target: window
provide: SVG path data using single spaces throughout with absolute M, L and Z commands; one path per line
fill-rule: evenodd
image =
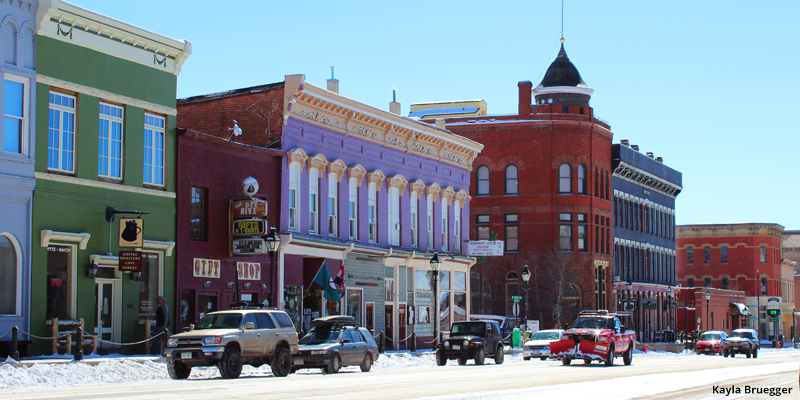
M 687 287 L 694 287 L 694 278 L 687 278 Z
M 118 106 L 101 102 L 99 106 L 99 136 L 98 159 L 98 176 L 119 180 L 121 180 L 123 121 L 123 108 Z
M 587 190 L 586 175 L 586 166 L 582 164 L 578 166 L 578 194 L 586 194 Z
M 0 234 L 0 315 L 20 315 L 18 293 L 20 286 L 21 271 L 20 258 L 17 253 L 17 247 L 6 234 Z M 51 287 L 48 284 L 48 293 Z
M 766 246 L 762 245 L 761 247 L 760 245 L 760 262 L 762 263 L 766 263 L 767 261 L 767 257 Z
M 374 243 L 377 242 L 377 211 L 376 204 L 377 190 L 377 186 L 375 182 L 369 182 L 368 199 L 368 208 L 369 236 L 368 238 L 370 243 Z
M 693 264 L 694 256 L 694 249 L 692 246 L 688 246 L 687 248 L 686 257 L 686 263 L 689 264 Z
M 450 282 L 451 278 L 451 271 L 443 270 L 439 271 L 440 283 L 438 288 L 439 302 L 439 311 L 440 331 L 445 331 L 450 329 L 451 323 L 450 311 L 451 309 L 450 303 L 451 297 L 451 286 Z
M 333 172 L 328 172 L 328 220 L 329 224 L 328 233 L 330 237 L 337 237 L 338 235 L 338 178 L 337 174 Z
M 349 201 L 348 214 L 349 222 L 349 239 L 357 239 L 358 233 L 358 210 L 357 203 L 358 199 L 357 194 L 358 189 L 357 182 L 357 178 L 351 177 L 349 180 L 349 195 L 348 193 Z
M 559 174 L 559 193 L 572 193 L 571 180 L 571 167 L 569 163 L 565 163 L 560 165 L 558 170 Z
M 505 214 L 505 251 L 518 251 L 518 214 Z
M 395 246 L 400 246 L 400 241 L 401 224 L 400 221 L 400 192 L 398 187 L 389 187 L 388 206 L 388 222 L 389 244 Z
M 207 241 L 206 230 L 206 188 L 192 187 L 191 190 L 191 214 L 190 239 L 196 241 Z
M 477 196 L 490 195 L 489 176 L 489 168 L 484 165 L 478 167 L 476 175 L 477 177 Z
M 723 277 L 722 279 L 721 277 L 721 289 L 728 289 L 729 287 L 729 280 L 727 277 Z
M 762 277 L 760 278 L 761 284 L 761 295 L 767 295 L 767 279 L 766 277 Z
M 572 222 L 572 213 L 559 213 L 559 221 L 563 223 L 559 225 L 559 251 L 572 251 L 572 245 L 573 229 L 572 224 L 565 224 L 562 222 Z
M 309 195 L 308 199 L 309 215 L 309 233 L 318 233 L 319 212 L 318 208 L 319 184 L 319 170 L 315 168 L 309 168 Z
M 587 214 L 583 213 L 579 213 L 578 216 L 578 240 L 578 251 L 582 251 L 584 252 L 588 251 L 588 245 L 587 238 L 588 228 L 586 224 L 587 222 Z
M 49 92 L 49 99 L 48 151 L 48 169 L 58 171 L 74 173 L 75 119 L 75 106 L 76 98 L 59 92 Z
M 427 205 L 426 211 L 427 209 L 427 245 L 429 249 L 435 248 L 433 238 L 434 240 L 433 217 L 433 195 L 428 193 L 426 201 Z
M 461 234 L 460 236 L 461 228 L 461 214 L 460 216 L 461 207 L 460 200 L 455 200 L 454 207 L 454 250 L 458 252 L 461 250 Z
M 155 320 L 156 316 L 156 307 L 151 306 L 156 304 L 156 297 L 161 295 L 162 270 L 161 266 L 160 253 L 146 252 L 142 252 L 141 269 L 141 274 L 138 283 L 139 305 L 138 318 L 140 321 L 151 320 Z
M 569 106 L 567 105 L 562 105 L 562 113 L 568 113 L 569 111 Z
M 710 264 L 711 262 L 711 247 L 707 246 L 704 246 L 703 249 L 704 254 L 703 263 L 706 264 Z
M 299 186 L 300 180 L 301 164 L 295 162 L 290 163 L 289 178 L 289 229 L 297 231 L 300 225 L 299 202 Z
M 710 288 L 711 286 L 711 279 L 710 277 L 706 277 L 705 279 L 704 277 L 704 286 Z
M 728 247 L 726 246 L 721 246 L 720 253 L 721 254 L 720 261 L 723 264 L 727 264 L 728 262 Z
M 6 74 L 4 81 L 4 116 L 3 139 L 3 149 L 7 152 L 21 154 L 27 152 L 28 102 L 27 89 L 28 79 L 21 78 Z
M 46 306 L 46 319 L 58 318 L 59 319 L 71 319 L 73 316 L 74 283 L 72 278 L 73 260 L 72 252 L 75 250 L 76 246 L 65 246 L 51 245 L 47 247 Z
M 448 251 L 448 238 L 449 230 L 448 232 L 449 212 L 449 208 L 446 201 L 443 197 L 441 204 L 441 241 L 442 245 L 441 250 L 444 252 Z
M 145 141 L 144 154 L 144 183 L 159 186 L 164 186 L 164 180 L 165 130 L 165 118 L 149 114 L 145 114 L 145 122 L 144 137 Z
M 518 195 L 518 171 L 516 165 L 510 164 L 505 169 L 505 195 Z
M 411 241 L 412 247 L 416 248 L 419 246 L 418 239 L 418 193 L 413 191 L 411 193 L 411 204 L 410 208 L 411 226 Z
M 453 309 L 454 313 L 454 322 L 464 321 L 466 320 L 467 298 L 466 287 L 467 273 L 465 272 L 454 271 L 453 273 L 454 305 Z
M 490 240 L 490 225 L 489 227 L 490 219 L 490 215 L 488 214 L 476 215 L 476 221 L 477 231 L 476 240 Z

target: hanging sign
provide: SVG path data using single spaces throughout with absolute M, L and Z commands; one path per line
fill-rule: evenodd
M 143 247 L 143 218 L 119 218 L 119 240 L 118 247 L 123 248 L 139 248 Z
M 136 272 L 141 272 L 142 252 L 138 251 L 119 251 L 119 262 L 118 267 L 119 271 Z
M 236 217 L 263 217 L 267 216 L 268 203 L 265 200 L 255 199 L 249 200 L 239 200 L 233 202 L 233 215 Z
M 468 248 L 468 256 L 503 256 L 504 250 L 504 241 L 469 241 Z

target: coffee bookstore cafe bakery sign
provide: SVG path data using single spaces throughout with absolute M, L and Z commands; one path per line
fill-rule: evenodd
M 266 218 L 268 206 L 266 200 L 254 199 L 247 200 L 235 200 L 231 202 L 231 215 L 233 222 L 231 228 L 232 251 L 233 255 L 255 255 L 267 253 L 267 245 L 264 237 L 267 233 L 268 229 Z

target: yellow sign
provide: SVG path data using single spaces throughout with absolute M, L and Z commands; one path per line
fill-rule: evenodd
M 234 221 L 233 226 L 233 231 L 234 235 L 240 236 L 249 235 L 262 235 L 266 233 L 266 221 L 262 219 L 245 219 Z
M 143 218 L 119 218 L 119 248 L 139 248 L 143 247 Z

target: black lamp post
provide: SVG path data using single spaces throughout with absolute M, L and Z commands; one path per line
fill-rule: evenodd
M 707 330 L 711 329 L 709 327 L 710 320 L 709 322 L 709 307 L 711 295 L 709 291 L 706 291 L 705 296 L 707 303 L 706 312 L 707 310 L 706 329 Z
M 272 298 L 270 302 L 274 308 L 277 303 L 275 302 L 274 281 L 273 271 L 274 267 L 274 260 L 278 246 L 280 245 L 280 236 L 276 233 L 276 229 L 273 225 L 270 230 L 270 231 L 266 238 L 267 248 L 268 254 L 270 258 L 270 297 Z
M 525 265 L 521 275 L 525 283 L 525 309 L 524 318 L 527 329 L 528 311 L 528 283 L 531 276 L 531 273 L 527 265 Z
M 672 326 L 672 317 L 673 295 L 673 291 L 671 287 L 668 287 L 667 292 L 666 290 L 667 298 L 667 302 L 668 310 L 667 317 L 668 321 L 668 325 L 670 325 L 670 328 L 674 328 L 674 326 Z
M 433 256 L 429 262 L 431 267 L 433 283 L 434 312 L 434 315 L 432 319 L 434 324 L 434 349 L 438 344 L 438 331 L 440 320 L 439 322 L 438 305 L 439 301 L 438 296 L 438 279 L 439 269 L 442 264 L 436 251 Z

